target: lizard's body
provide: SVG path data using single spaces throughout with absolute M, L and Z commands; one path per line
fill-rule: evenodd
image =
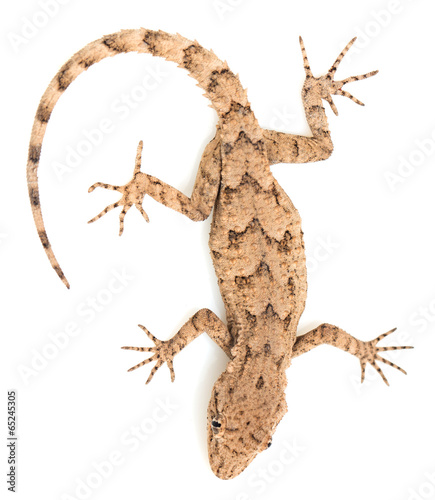
M 384 335 L 370 342 L 359 341 L 339 328 L 325 324 L 298 338 L 297 326 L 305 305 L 307 284 L 304 248 L 300 216 L 290 200 L 271 174 L 270 165 L 279 162 L 303 163 L 327 158 L 333 150 L 322 100 L 326 99 L 336 111 L 330 94 L 344 95 L 358 101 L 340 88 L 346 83 L 372 76 L 375 72 L 337 82 L 333 78 L 338 65 L 352 42 L 342 52 L 326 76 L 313 78 L 301 40 L 306 78 L 302 94 L 303 102 L 312 137 L 297 136 L 263 129 L 259 126 L 238 78 L 213 53 L 178 35 L 140 29 L 122 31 L 93 42 L 73 56 L 60 70 L 45 93 L 38 108 L 29 149 L 28 176 L 29 193 L 38 233 L 52 265 L 64 283 L 69 285 L 54 255 L 43 224 L 37 178 L 42 142 L 50 115 L 59 97 L 80 73 L 103 58 L 125 52 L 136 51 L 163 57 L 188 70 L 204 91 L 218 115 L 217 136 L 207 145 L 201 160 L 194 189 L 190 198 L 156 178 L 140 171 L 142 141 L 139 146 L 133 179 L 123 187 L 97 183 L 89 191 L 101 186 L 122 193 L 122 200 L 109 206 L 90 222 L 96 220 L 113 208 L 123 206 L 120 218 L 120 235 L 123 231 L 125 214 L 134 204 L 148 221 L 142 204 L 145 194 L 194 220 L 204 220 L 214 208 L 209 245 L 227 315 L 227 326 L 208 309 L 199 310 L 170 341 L 159 341 L 143 327 L 144 332 L 155 342 L 155 347 L 125 347 L 134 350 L 155 353 L 132 369 L 157 360 L 148 380 L 163 363 L 167 362 L 173 379 L 173 356 L 205 330 L 227 354 L 231 360 L 214 387 L 208 410 L 208 440 L 210 463 L 215 475 L 225 479 L 235 477 L 269 444 L 274 430 L 286 411 L 285 395 L 286 379 L 285 372 L 293 358 L 325 342 L 337 346 L 359 357 L 363 375 L 367 362 L 373 364 L 386 381 L 376 361 L 390 362 L 379 356 L 379 351 L 394 349 L 377 347 L 377 343 Z
M 209 245 L 222 297 L 226 307 L 227 324 L 235 343 L 242 349 L 249 345 L 253 353 L 264 353 L 264 345 L 268 345 L 268 354 L 276 359 L 277 363 L 288 365 L 299 319 L 304 307 L 306 296 L 306 270 L 300 216 L 290 200 L 271 174 L 267 153 L 261 132 L 251 116 L 254 129 L 252 133 L 246 125 L 239 133 L 231 131 L 226 138 L 225 132 L 226 122 L 222 122 L 222 171 L 220 188 L 216 201 L 211 230 Z M 236 119 L 231 115 L 229 120 Z

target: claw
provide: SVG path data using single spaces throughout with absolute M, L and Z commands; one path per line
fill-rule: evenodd
M 168 360 L 167 363 L 170 371 L 171 377 L 171 381 L 174 382 L 175 380 L 175 374 L 173 366 L 173 362 L 172 360 Z
M 367 363 L 370 363 L 378 372 L 386 384 L 389 385 L 388 381 L 381 369 L 376 362 L 381 362 L 395 368 L 406 375 L 406 371 L 392 362 L 379 355 L 379 352 L 391 351 L 392 350 L 412 349 L 412 346 L 393 346 L 379 347 L 377 344 L 382 340 L 397 330 L 395 328 L 379 336 L 373 340 L 365 343 L 366 346 L 369 352 L 361 358 L 361 369 L 362 373 L 361 378 L 361 384 L 365 378 L 365 371 Z
M 149 363 L 153 361 L 154 356 L 151 357 L 146 359 L 138 364 L 134 366 L 129 369 L 128 368 L 128 372 L 130 372 Z
M 383 351 L 387 351 L 403 349 L 412 349 L 415 347 L 411 346 L 389 346 L 385 347 L 379 347 L 376 349 L 380 352 Z
M 346 91 L 341 90 L 343 89 L 339 89 L 336 91 L 336 95 L 340 95 L 346 97 L 347 97 L 357 104 L 362 106 L 366 105 L 365 104 L 353 96 L 353 95 Z
M 142 157 L 143 145 L 143 141 L 141 140 L 138 145 L 136 157 L 134 172 L 134 174 L 140 172 L 141 166 Z
M 116 202 L 108 206 L 101 212 L 96 216 L 90 220 L 89 219 L 88 223 L 92 223 L 99 219 L 110 211 L 119 206 L 120 206 L 120 202 Z
M 351 77 L 349 77 L 341 81 L 342 85 L 356 81 L 360 81 L 364 79 L 370 78 L 370 77 L 374 76 L 379 73 L 379 70 L 376 70 L 365 74 Z
M 175 374 L 173 366 L 173 358 L 175 353 L 172 347 L 171 341 L 162 341 L 158 339 L 147 330 L 144 326 L 139 324 L 138 326 L 143 330 L 148 337 L 155 345 L 152 347 L 139 347 L 125 346 L 121 349 L 129 350 L 133 350 L 142 352 L 153 353 L 150 357 L 130 368 L 128 372 L 132 371 L 145 365 L 152 362 L 157 361 L 155 366 L 152 369 L 146 383 L 147 385 L 152 379 L 157 370 L 166 362 L 170 371 L 171 377 L 171 381 L 174 382 L 175 378 Z
M 365 371 L 367 363 L 367 362 L 362 360 L 360 361 L 361 367 L 361 385 L 364 382 L 365 378 Z
M 407 373 L 406 371 L 397 365 L 390 361 L 380 356 L 376 357 L 379 361 L 384 363 L 390 366 L 395 368 L 400 371 L 406 375 Z
M 338 109 L 336 107 L 335 103 L 333 101 L 331 96 L 329 94 L 326 98 L 326 99 L 335 115 L 338 116 Z
M 120 348 L 126 350 L 132 350 L 142 352 L 154 352 L 154 348 L 152 347 L 138 347 L 128 346 L 124 346 Z
M 331 76 L 333 76 L 337 70 L 338 67 L 340 63 L 355 41 L 356 41 L 357 37 L 354 37 L 346 46 L 339 55 L 334 63 L 328 72 Z
M 96 183 L 89 187 L 88 192 L 89 193 L 93 192 L 96 188 L 101 187 L 110 190 L 120 191 L 120 188 L 122 187 L 99 182 Z
M 131 207 L 133 205 L 124 205 L 124 207 L 121 212 L 119 216 L 120 224 L 119 235 L 120 237 L 123 233 L 124 229 L 124 222 L 125 216 L 127 212 Z
M 146 382 L 146 384 L 149 384 L 157 371 L 163 364 L 163 361 L 161 360 L 159 360 L 156 365 L 155 365 L 151 371 L 149 376 Z
M 389 383 L 383 372 L 379 366 L 377 365 L 376 360 L 371 363 L 378 372 L 388 387 L 389 385 Z
M 117 202 L 110 205 L 94 218 L 89 221 L 89 223 L 94 222 L 111 210 L 122 205 L 123 208 L 119 216 L 120 227 L 119 228 L 119 235 L 121 236 L 124 231 L 124 220 L 127 212 L 133 205 L 137 208 L 146 221 L 149 222 L 148 216 L 141 205 L 146 192 L 146 175 L 140 172 L 143 146 L 143 141 L 140 141 L 137 150 L 133 179 L 127 184 L 123 186 L 112 185 L 100 182 L 93 184 L 88 190 L 89 194 L 99 187 L 114 191 L 118 191 L 122 194 L 121 199 Z M 144 184 L 144 178 L 145 180 L 145 187 Z
M 147 214 L 143 208 L 139 203 L 136 203 L 135 206 L 139 211 L 146 221 L 147 222 L 149 222 L 149 218 Z
M 307 77 L 312 77 L 313 75 L 311 71 L 307 56 L 306 51 L 302 37 L 299 37 L 299 40 L 301 48 L 303 59 L 305 72 Z
M 159 340 L 149 332 L 145 326 L 139 324 L 138 326 L 141 328 L 152 342 L 157 343 L 159 342 Z
M 313 79 L 317 82 L 319 94 L 321 98 L 326 100 L 330 105 L 333 112 L 338 116 L 338 111 L 332 99 L 331 95 L 340 95 L 349 98 L 354 102 L 362 106 L 364 105 L 363 103 L 348 92 L 341 89 L 345 84 L 365 79 L 375 75 L 379 72 L 378 71 L 374 71 L 361 75 L 349 77 L 340 81 L 334 81 L 334 77 L 340 63 L 356 40 L 355 36 L 346 46 L 339 55 L 325 76 Z M 312 79 L 313 77 L 302 38 L 299 38 L 303 57 L 305 73 L 307 79 Z
M 389 331 L 377 337 L 373 342 L 377 343 L 388 336 L 393 333 L 398 329 L 396 328 L 394 328 Z

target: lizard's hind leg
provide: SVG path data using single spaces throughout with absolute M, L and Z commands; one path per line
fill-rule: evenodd
M 156 365 L 153 368 L 146 382 L 148 384 L 151 380 L 158 369 L 166 362 L 170 370 L 172 382 L 175 378 L 175 373 L 173 367 L 173 357 L 178 353 L 192 341 L 202 333 L 206 332 L 226 353 L 231 359 L 231 354 L 230 350 L 233 345 L 233 339 L 225 324 L 210 310 L 206 309 L 201 309 L 185 323 L 174 337 L 167 341 L 162 341 L 153 336 L 144 326 L 138 325 L 155 344 L 153 347 L 137 347 L 125 346 L 121 349 L 133 350 L 143 352 L 153 353 L 152 356 L 129 369 L 128 371 L 134 370 L 146 364 L 156 361 Z
M 379 336 L 373 340 L 369 341 L 362 341 L 357 339 L 338 327 L 328 324 L 323 324 L 302 336 L 297 337 L 292 353 L 292 359 L 322 344 L 328 344 L 337 347 L 354 355 L 359 358 L 361 366 L 361 382 L 363 382 L 365 377 L 365 371 L 367 363 L 371 364 L 378 372 L 387 385 L 389 384 L 383 372 L 377 363 L 381 362 L 393 367 L 406 374 L 406 371 L 380 355 L 381 352 L 404 349 L 410 349 L 414 347 L 410 346 L 378 346 L 378 342 L 394 332 L 397 329 L 393 329 L 386 333 Z
M 186 216 L 195 221 L 205 220 L 209 215 L 214 205 L 220 182 L 221 162 L 219 134 L 208 144 L 202 156 L 193 192 L 190 198 L 171 186 L 148 174 L 141 172 L 141 161 L 143 145 L 141 140 L 138 146 L 134 171 L 132 180 L 123 186 L 119 186 L 98 182 L 89 187 L 89 193 L 98 187 L 121 192 L 121 200 L 110 205 L 88 222 L 94 222 L 110 211 L 119 206 L 123 206 L 120 216 L 120 226 L 119 235 L 122 235 L 124 228 L 124 219 L 128 210 L 133 206 L 138 209 L 148 223 L 149 219 L 142 205 L 146 193 L 160 203 Z

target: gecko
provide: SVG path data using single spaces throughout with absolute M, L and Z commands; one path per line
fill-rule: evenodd
M 64 284 L 69 288 L 69 284 L 55 256 L 44 226 L 39 195 L 38 174 L 42 144 L 50 116 L 58 100 L 73 81 L 89 67 L 105 58 L 128 52 L 146 53 L 175 63 L 195 79 L 218 116 L 216 134 L 203 151 L 191 197 L 141 170 L 143 142 L 139 142 L 132 180 L 123 186 L 96 182 L 88 191 L 100 188 L 117 191 L 121 197 L 88 222 L 94 222 L 110 211 L 120 207 L 119 234 L 123 234 L 125 213 L 134 206 L 149 221 L 143 202 L 146 195 L 195 221 L 204 221 L 213 211 L 209 247 L 226 313 L 226 323 L 209 309 L 201 309 L 190 318 L 173 337 L 165 341 L 158 339 L 143 326 L 139 325 L 153 343 L 152 347 L 123 346 L 123 349 L 145 352 L 148 357 L 130 370 L 155 362 L 146 383 L 150 381 L 158 369 L 166 363 L 174 382 L 173 358 L 201 333 L 207 333 L 229 358 L 226 368 L 214 384 L 207 411 L 207 439 L 210 468 L 219 479 L 230 479 L 239 475 L 259 453 L 268 448 L 278 424 L 287 411 L 285 391 L 287 385 L 286 372 L 293 359 L 322 344 L 329 344 L 356 356 L 360 362 L 363 383 L 367 364 L 372 365 L 388 385 L 379 361 L 407 373 L 380 354 L 386 351 L 413 348 L 409 346 L 378 346 L 381 340 L 393 333 L 394 329 L 370 341 L 359 340 L 337 326 L 326 323 L 303 335 L 297 335 L 297 329 L 307 296 L 307 274 L 301 218 L 290 199 L 272 175 L 270 166 L 279 163 L 306 163 L 324 160 L 331 155 L 333 147 L 323 101 L 328 102 L 334 113 L 338 114 L 332 95 L 347 97 L 359 105 L 364 104 L 344 89 L 343 85 L 373 77 L 376 71 L 335 81 L 335 74 L 341 61 L 356 39 L 348 43 L 325 75 L 316 78 L 312 73 L 303 40 L 299 38 L 305 74 L 301 97 L 311 136 L 296 135 L 262 128 L 256 118 L 238 76 L 210 50 L 179 35 L 141 28 L 122 31 L 105 36 L 87 45 L 64 64 L 49 85 L 38 107 L 30 139 L 27 169 L 29 195 L 35 224 L 42 244 L 52 266 Z

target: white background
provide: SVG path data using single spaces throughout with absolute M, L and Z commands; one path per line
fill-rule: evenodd
M 2 76 L 0 261 L 1 287 L 2 446 L 1 491 L 6 492 L 6 393 L 14 388 L 18 395 L 18 498 L 59 499 L 179 498 L 240 500 L 281 498 L 401 500 L 435 498 L 434 364 L 435 276 L 435 177 L 434 20 L 435 4 L 430 0 L 373 1 L 313 0 L 309 2 L 244 0 L 201 1 L 75 0 L 59 2 L 49 18 L 41 14 L 43 1 L 20 1 L 1 5 Z M 346 57 L 338 73 L 339 78 L 379 69 L 379 76 L 350 85 L 349 90 L 366 103 L 364 109 L 341 97 L 334 98 L 341 115 L 327 111 L 335 149 L 328 161 L 310 165 L 277 165 L 272 170 L 302 215 L 309 266 L 309 297 L 300 325 L 300 334 L 323 322 L 333 323 L 367 341 L 397 325 L 398 331 L 390 342 L 412 344 L 417 348 L 388 357 L 408 371 L 407 377 L 387 366 L 388 388 L 371 367 L 361 387 L 359 361 L 331 347 L 321 347 L 297 359 L 288 371 L 288 412 L 275 433 L 272 448 L 259 456 L 240 477 L 227 482 L 214 477 L 207 462 L 205 418 L 210 389 L 228 360 L 204 334 L 175 359 L 176 381 L 172 385 L 166 365 L 146 387 L 149 366 L 128 374 L 127 369 L 144 358 L 140 353 L 120 351 L 121 345 L 150 345 L 137 324 L 145 324 L 158 338 L 169 338 L 198 308 L 209 307 L 224 319 L 224 312 L 207 246 L 209 222 L 195 223 L 147 198 L 143 203 L 151 221 L 147 225 L 135 209 L 127 214 L 125 234 L 118 238 L 118 214 L 113 212 L 91 226 L 85 222 L 118 197 L 117 193 L 86 190 L 96 180 L 120 185 L 131 179 L 137 143 L 144 139 L 143 169 L 190 195 L 203 147 L 213 137 L 216 117 L 192 79 L 173 65 L 146 55 L 129 54 L 103 61 L 81 76 L 60 99 L 49 124 L 40 167 L 41 200 L 48 236 L 72 289 L 68 291 L 52 271 L 35 231 L 28 199 L 25 172 L 28 144 L 35 111 L 49 81 L 72 54 L 95 39 L 123 28 L 143 27 L 180 33 L 215 51 L 241 77 L 261 126 L 308 135 L 300 95 L 304 75 L 297 36 L 303 35 L 314 74 L 325 73 L 347 41 L 358 34 L 356 49 Z M 74 169 L 59 176 L 52 165 L 66 164 L 66 152 L 76 148 L 105 119 L 113 128 Z M 122 96 L 139 95 L 141 83 L 150 70 L 165 75 L 134 108 L 119 108 Z M 128 275 L 125 285 L 113 281 L 114 273 Z M 99 301 L 97 313 L 89 313 L 92 297 Z M 122 289 L 114 295 L 107 291 L 110 284 Z M 132 436 L 142 426 L 142 443 Z

